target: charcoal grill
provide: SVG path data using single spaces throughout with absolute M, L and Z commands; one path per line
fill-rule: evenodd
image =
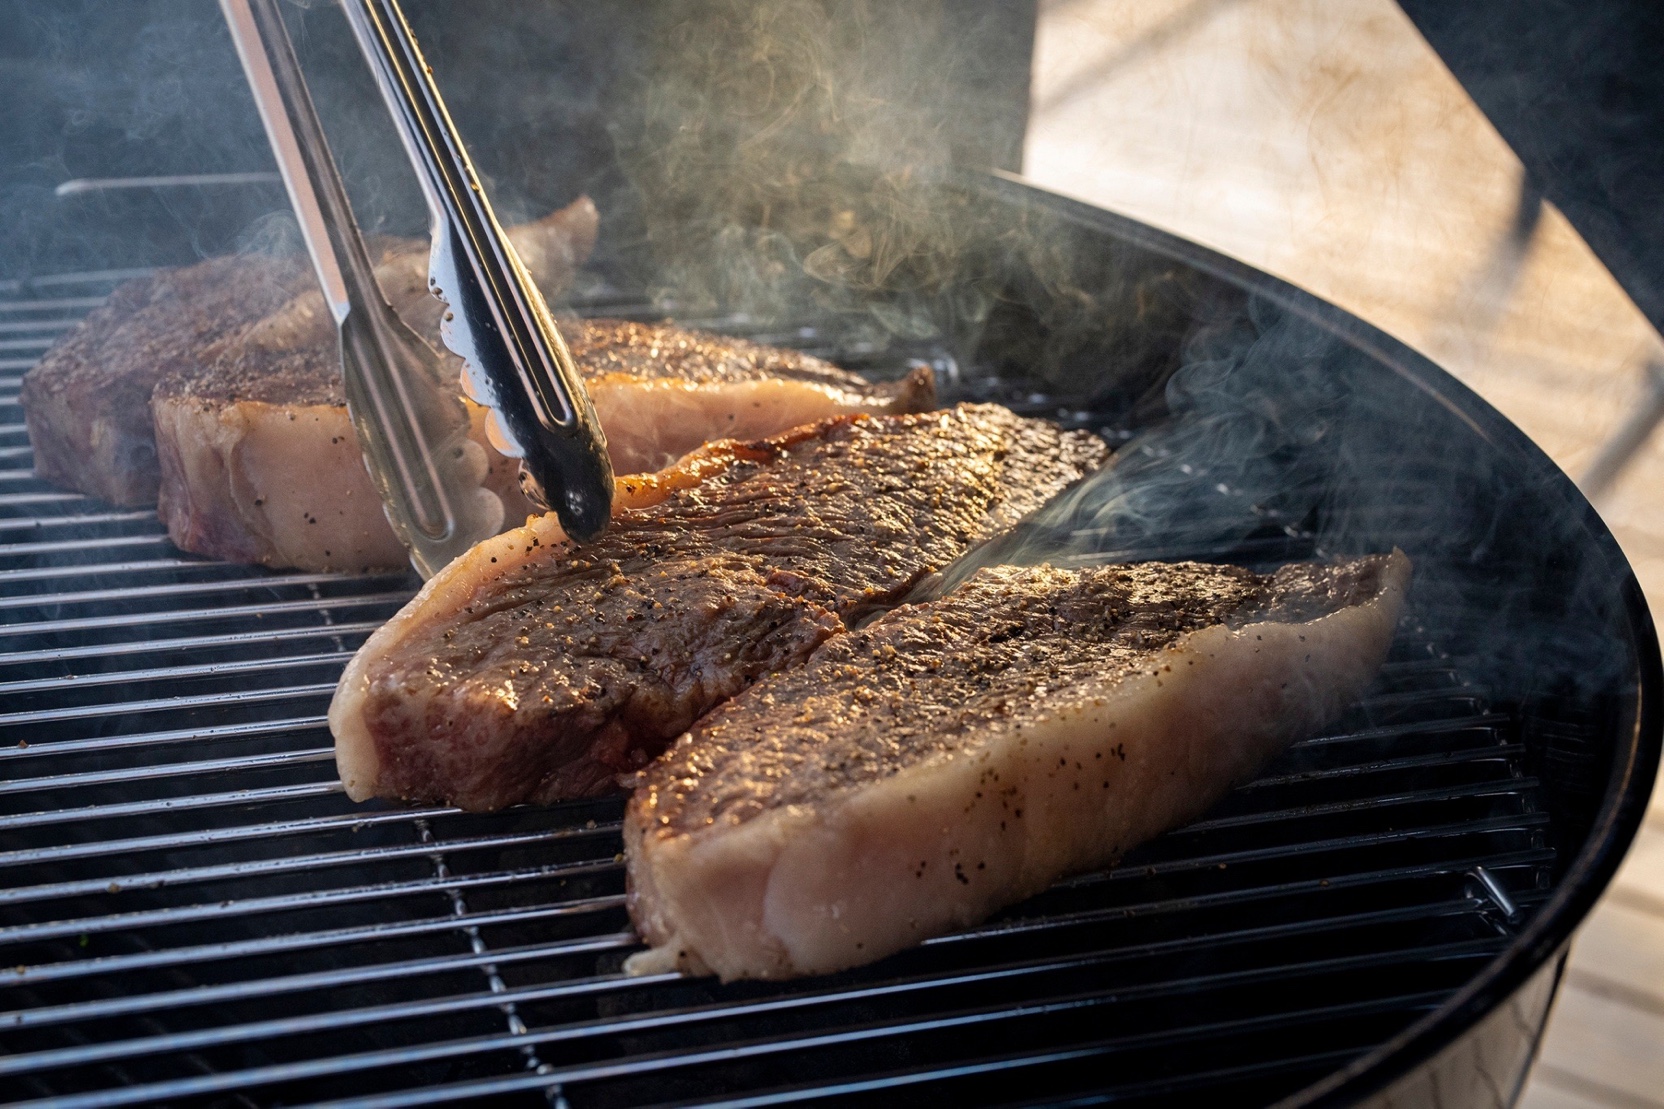
M 975 927 L 846 974 L 777 985 L 620 973 L 636 943 L 624 912 L 617 799 L 479 815 L 346 801 L 337 783 L 323 711 L 345 660 L 414 590 L 413 577 L 270 572 L 182 555 L 150 511 L 117 510 L 36 481 L 16 395 L 21 372 L 130 271 L 43 276 L 0 289 L 0 995 L 0 1086 L 10 1099 L 66 1105 L 315 1103 L 392 1106 L 516 1097 L 563 1106 L 803 1102 L 1335 1104 L 1377 1097 L 1416 1104 L 1436 1088 L 1450 1105 L 1509 1105 L 1529 1064 L 1571 932 L 1612 874 L 1640 819 L 1659 756 L 1660 655 L 1644 601 L 1615 543 L 1564 475 L 1497 413 L 1422 357 L 1326 303 L 1190 243 L 1002 177 L 951 185 L 994 222 L 1062 233 L 1080 258 L 1112 257 L 1114 278 L 1090 288 L 1093 317 L 1141 327 L 1053 347 L 1044 291 L 995 265 L 1003 292 L 974 332 L 876 344 L 835 315 L 765 325 L 738 315 L 681 321 L 805 349 L 881 377 L 932 361 L 950 398 L 990 398 L 1109 435 L 1129 458 L 1167 453 L 1175 379 L 1208 335 L 1295 328 L 1313 387 L 1342 383 L 1353 407 L 1331 436 L 1278 453 L 1287 487 L 1256 494 L 1251 475 L 1198 473 L 1170 528 L 1095 532 L 1067 558 L 1197 557 L 1250 563 L 1403 546 L 1417 562 L 1417 580 L 1389 662 L 1364 701 L 1194 824 Z M 658 318 L 667 305 L 602 284 L 572 300 L 580 313 Z

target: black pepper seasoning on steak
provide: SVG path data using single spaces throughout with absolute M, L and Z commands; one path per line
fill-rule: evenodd
M 447 801 L 474 810 L 607 792 L 619 772 L 640 768 L 705 712 L 762 676 L 796 665 L 857 613 L 895 603 L 919 580 L 1018 520 L 1105 460 L 1109 451 L 1097 437 L 1018 417 L 999 406 L 975 405 L 913 416 L 840 418 L 736 449 L 730 462 L 648 507 L 624 510 L 600 539 L 581 548 L 542 541 L 549 525 L 535 523 L 482 545 L 448 569 L 386 629 L 366 644 L 344 678 L 330 715 L 349 793 Z

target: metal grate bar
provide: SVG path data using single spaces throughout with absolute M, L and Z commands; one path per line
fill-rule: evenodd
M 358 867 L 381 862 L 434 856 L 439 849 L 429 842 L 405 846 L 367 848 L 141 873 L 126 875 L 118 884 L 96 879 L 0 889 L 0 904 L 14 904 L 104 893 L 110 885 L 150 891 L 229 879 L 244 880 L 267 875 L 351 866 Z M 497 847 L 528 846 L 560 838 L 558 833 L 536 833 L 475 837 L 446 844 L 442 850 L 453 853 Z M 185 905 L 157 911 L 152 922 L 166 924 L 171 913 L 188 914 L 202 911 L 202 905 Z M 583 873 L 593 873 L 597 867 L 618 865 L 609 859 L 574 865 L 584 867 Z M 222 903 L 215 908 L 222 911 L 237 903 Z M 561 870 L 560 875 L 580 872 Z
M 371 633 L 382 625 L 382 621 L 356 621 L 258 632 L 243 632 L 215 635 L 167 638 L 99 644 L 86 647 L 0 653 L 0 665 L 12 665 L 64 661 L 125 657 L 136 655 L 228 648 L 246 645 L 261 645 L 306 639 L 328 638 Z
M 1498 780 L 1486 788 L 1471 786 L 1449 786 L 1410 791 L 1359 801 L 1343 801 L 1227 817 L 1219 817 L 1193 823 L 1180 830 L 1183 834 L 1199 833 L 1227 828 L 1242 828 L 1285 820 L 1357 812 L 1364 808 L 1379 809 L 1488 795 L 1492 796 L 1513 794 L 1506 780 Z M 1543 814 L 1533 813 L 1505 819 L 1513 822 L 1509 826 L 1523 826 L 1541 823 L 1545 818 Z
M 37 312 L 71 310 L 78 314 L 99 306 L 104 301 L 104 297 L 92 296 L 90 297 L 69 297 L 6 302 L 0 300 L 0 312 Z
M 354 830 L 388 824 L 408 823 L 417 819 L 456 814 L 462 810 L 444 808 L 402 809 L 389 812 L 365 813 L 358 812 L 330 817 L 314 815 L 285 821 L 270 821 L 251 825 L 195 830 L 178 833 L 123 838 L 86 843 L 75 843 L 0 852 L 0 868 L 106 855 L 121 857 L 155 851 L 202 847 L 251 839 L 275 839 L 291 835 L 308 834 L 345 828 Z
M 0 725 L 24 740 L 0 749 L 14 767 L 0 794 L 43 809 L 0 817 L 0 869 L 17 879 L 0 897 L 0 987 L 16 990 L 0 1023 L 27 1046 L 0 1061 L 23 1095 L 102 1105 L 197 1097 L 290 1101 L 349 1093 L 383 1106 L 532 1091 L 553 1101 L 646 1074 L 676 1078 L 678 1099 L 810 1100 L 1068 1066 L 1177 1043 L 1210 1044 L 1373 1014 L 1400 1025 L 1433 1006 L 1512 935 L 1472 876 L 1482 867 L 1526 915 L 1552 895 L 1544 880 L 1556 856 L 1514 715 L 1491 711 L 1471 658 L 1441 656 L 1417 628 L 1341 729 L 1295 745 L 1272 776 L 1235 793 L 1214 816 L 1144 848 L 1121 868 L 1064 881 L 1041 899 L 848 977 L 737 990 L 665 975 L 628 979 L 613 968 L 637 942 L 623 920 L 616 803 L 585 803 L 491 817 L 434 807 L 350 806 L 332 773 L 325 718 L 294 711 L 327 694 L 352 649 L 410 595 L 409 575 L 274 573 L 183 557 L 161 536 L 154 512 L 123 510 L 36 482 L 10 376 L 0 379 L 0 536 L 1 643 Z M 115 279 L 110 273 L 40 283 L 40 300 L 1 302 L 0 333 L 41 346 Z M 1325 1001 L 1200 1023 L 1175 999 L 1299 980 Z M 928 345 L 839 349 L 819 326 L 780 331 L 729 318 L 718 327 L 868 365 L 892 378 Z M 763 1068 L 781 1087 L 724 1090 L 707 1077 L 736 1065 L 870 1050 L 887 1063 L 807 1076 Z M 1261 1066 L 1225 1060 L 1188 1076 L 1197 1088 L 1252 1073 L 1295 1074 L 1355 1059 L 1365 1044 L 1281 1051 Z M 1015 1043 L 999 1059 L 967 1046 L 975 1029 L 1039 1029 L 1067 1020 L 1063 1041 Z M 1112 1037 L 1095 1034 L 1092 1013 L 1132 1013 L 1168 1003 L 1174 1027 Z M 613 291 L 579 306 L 644 320 L 664 310 Z M 1319 987 L 1368 971 L 1385 985 L 1363 1002 Z M 1266 560 L 1286 556 L 1310 537 L 1260 544 Z M 1089 993 L 1087 972 L 1136 978 Z M 911 1054 L 915 1037 L 945 1037 L 937 1054 Z M 1054 416 L 1060 405 L 1031 397 L 1022 410 Z M 1128 1076 L 1115 1091 L 1168 1091 Z M 1095 413 L 1067 411 L 1064 420 L 1095 427 Z M 18 312 L 65 312 L 38 324 Z M 14 375 L 33 359 L 0 359 Z
M 182 1051 L 367 1024 L 375 1024 L 571 996 L 567 983 L 550 986 L 527 987 L 482 994 L 461 995 L 291 1017 L 111 1043 L 81 1046 L 8 1060 L 0 1057 L 0 1076 L 169 1051 Z M 706 1021 L 871 1000 L 907 993 L 946 989 L 1010 978 L 1029 977 L 1127 961 L 1169 950 L 1194 950 L 1208 943 L 1215 945 L 1245 938 L 1237 933 L 1221 933 L 1202 941 L 1192 938 L 1172 944 L 1156 944 L 1115 954 L 1019 965 L 961 975 L 929 976 L 842 991 L 812 994 L 758 1003 L 752 1011 L 719 1005 L 683 1012 L 684 1022 Z M 597 1021 L 563 1028 L 563 1040 L 615 1035 L 641 1027 L 638 1018 Z M 1406 918 L 1402 913 L 1379 916 L 1378 921 L 1392 922 Z M 1331 927 L 1353 922 L 1333 921 Z
M 0 589 L 18 583 L 58 579 L 79 580 L 96 575 L 135 575 L 147 572 L 165 572 L 185 570 L 220 571 L 232 568 L 222 564 L 187 558 L 166 557 L 147 560 L 119 563 L 56 565 L 41 567 L 0 569 Z
M 1009 1056 L 994 1060 L 914 1071 L 895 1071 L 867 1080 L 772 1091 L 755 1097 L 689 1103 L 697 1105 L 719 1104 L 734 1109 L 843 1097 L 1086 1059 L 1142 1048 L 1217 1037 L 1234 1031 L 1259 1030 L 1269 1024 L 1259 1017 L 1194 1025 L 1177 1034 L 1169 1030 L 1097 1041 L 1089 1048 Z M 1431 1010 L 1444 994 L 1426 992 L 1281 1014 L 1273 1026 L 1282 1028 L 1391 1011 L 1395 1009 Z M 374 1100 L 373 1105 L 419 1105 L 466 1096 L 463 1090 L 485 1091 L 486 1083 L 470 1083 L 413 1092 L 405 1097 Z M 1165 1080 L 1163 1086 L 1176 1085 L 1191 1088 L 1267 1067 L 1263 1065 L 1191 1071 L 1186 1077 Z M 372 1105 L 370 1099 L 349 1099 L 315 1103 L 318 1108 Z M 1294 1063 L 1345 1057 L 1342 1053 L 1300 1056 Z M 1134 1096 L 1140 1087 L 1118 1089 L 1122 1097 Z M 1269 1065 L 1279 1068 L 1288 1064 L 1281 1060 Z
M 111 537 L 99 539 L 88 539 L 75 546 L 62 543 L 24 543 L 0 544 L 0 556 L 28 554 L 63 553 L 86 549 L 100 549 L 139 545 L 141 540 L 133 537 Z M 0 493 L 0 507 L 52 504 L 95 503 L 80 493 L 44 493 Z M 155 542 L 155 538 L 147 537 L 145 541 Z
M 15 295 L 27 290 L 85 285 L 109 285 L 148 275 L 156 271 L 156 267 L 133 267 L 37 276 L 21 279 L 0 281 L 0 295 Z
M 301 669 L 323 665 L 340 665 L 351 655 L 344 650 L 273 658 L 146 668 L 4 682 L 0 682 L 0 696 L 44 691 L 69 692 L 98 687 L 165 681 L 175 682 L 193 678 L 264 674 L 291 669 Z
M 316 612 L 340 609 L 401 604 L 410 597 L 407 592 L 399 592 L 275 602 L 167 612 L 164 620 L 168 625 L 245 617 L 252 619 L 278 614 Z M 32 622 L 27 625 L 0 625 L 0 636 L 40 635 L 48 632 L 87 631 L 154 626 L 163 622 L 159 614 L 140 613 Z
M 0 531 L 39 530 L 51 527 L 85 527 L 99 525 L 139 522 L 154 522 L 158 518 L 153 510 L 132 511 L 108 512 L 57 517 L 16 520 L 0 520 Z M 7 603 L 0 607 L 13 607 L 14 598 L 0 598 Z
M 4 817 L 2 826 L 6 831 L 62 824 L 80 824 L 126 817 L 148 817 L 163 813 L 174 814 L 210 808 L 243 807 L 261 803 L 286 802 L 330 796 L 343 792 L 338 780 L 304 784 L 238 790 L 161 800 L 149 800 L 27 813 Z
M 330 696 L 334 691 L 336 683 L 332 681 L 254 691 L 241 691 L 150 699 L 0 714 L 0 728 L 95 718 L 109 717 L 117 708 L 124 714 L 175 711 L 197 707 L 255 704 Z
M 752 1097 L 686 1103 L 690 1105 L 720 1105 L 733 1109 L 805 1102 L 964 1078 L 990 1076 L 1123 1053 L 1147 1043 L 1180 1043 L 1237 1030 L 1258 1030 L 1255 1021 L 1221 1022 L 1170 1037 L 1135 1037 L 1099 1046 L 1008 1057 L 980 1063 L 909 1073 L 899 1073 L 883 1078 Z M 1272 1073 L 1298 1069 L 1321 1071 L 1338 1067 L 1357 1055 L 1355 1050 L 1339 1049 L 1326 1052 L 1306 1053 L 1271 1062 L 1189 1071 L 1184 1077 L 1118 1086 L 1115 1097 L 1129 1100 L 1156 1094 L 1190 1091 Z M 462 1096 L 462 1085 L 453 1085 L 440 1097 L 421 1091 L 405 1097 L 358 1098 L 314 1103 L 315 1109 L 378 1106 L 388 1108 L 429 1104 Z M 1339 1006 L 1310 1014 L 1314 1018 L 1337 1019 L 1378 1010 L 1357 1006 Z M 1430 1008 L 1425 1002 L 1418 1004 L 1418 994 L 1390 1000 L 1390 1004 L 1411 1012 Z M 1293 1028 L 1310 1021 L 1289 1022 Z M 1096 1099 L 1068 1104 L 1091 1104 Z
M 104 1019 L 145 1011 L 195 1006 L 368 983 L 382 979 L 424 977 L 492 963 L 508 964 L 549 959 L 549 948 L 534 946 L 500 949 L 492 953 L 444 956 L 199 987 L 134 997 L 116 997 L 66 1005 L 0 1013 L 0 1027 L 30 1028 L 93 1019 Z M 1471 897 L 1429 906 L 1419 906 L 1309 922 L 1301 931 L 1311 932 L 1358 925 L 1406 922 L 1434 915 L 1456 916 L 1475 911 L 1482 903 Z M 678 979 L 674 974 L 631 978 L 615 974 L 563 984 L 564 992 L 549 996 L 574 996 L 580 992 L 626 986 L 642 988 Z M 1120 956 L 1126 959 L 1205 948 L 1222 934 L 1211 937 L 1195 936 L 1143 947 Z M 938 986 L 958 985 L 1004 975 L 1004 968 L 994 968 L 975 975 L 961 975 L 929 983 Z M 1223 936 L 1237 941 L 1277 933 L 1277 929 L 1236 930 Z M 1023 974 L 1037 975 L 1058 964 L 1021 964 Z M 830 1002 L 848 999 L 848 993 L 827 995 Z M 860 1000 L 874 995 L 861 992 Z M 1100 965 L 1106 957 L 1093 960 Z
M 81 554 L 87 551 L 111 551 L 138 546 L 171 547 L 166 535 L 121 535 L 95 540 L 66 540 L 61 543 L 0 543 L 0 558 L 19 558 L 41 554 Z M 0 503 L 5 503 L 6 498 L 0 497 Z
M 1551 861 L 1554 853 L 1540 849 L 1503 855 L 1469 856 L 1436 864 L 1386 868 L 1328 878 L 1269 884 L 1244 890 L 1192 895 L 1181 898 L 1120 905 L 1077 913 L 999 921 L 922 941 L 921 947 L 949 946 L 995 937 L 1043 932 L 1088 923 L 1206 908 L 1214 908 L 1385 885 L 1434 876 L 1465 875 L 1481 864 L 1499 870 L 1515 867 L 1529 867 Z
M 385 923 L 319 932 L 301 932 L 250 940 L 146 951 L 137 954 L 16 968 L 0 967 L 0 986 L 40 983 L 110 975 L 129 971 L 188 966 L 204 963 L 293 953 L 306 950 L 337 947 L 458 931 L 461 927 L 527 923 L 601 912 L 623 907 L 624 897 L 620 896 L 573 899 L 558 905 L 541 905 L 474 914 L 459 919 L 453 915 L 392 924 Z M 625 949 L 639 944 L 632 932 L 621 932 L 542 944 L 541 949 L 551 956 Z
M 1378 846 L 1468 835 L 1475 831 L 1489 831 L 1515 828 L 1542 818 L 1535 814 L 1531 817 L 1510 817 L 1489 821 L 1387 830 L 1348 836 L 1315 839 L 1297 844 L 1271 846 L 1236 852 L 1224 852 L 1151 863 L 1140 870 L 1126 868 L 1105 872 L 1101 881 L 1132 881 L 1155 875 L 1172 874 L 1193 870 L 1217 869 L 1222 863 L 1229 866 L 1319 854 L 1361 847 Z M 1503 792 L 1499 784 L 1494 792 Z
M 1420 722 L 1323 735 L 1297 741 L 1289 748 L 1296 751 L 1352 743 L 1372 743 L 1414 735 L 1438 735 L 1452 732 L 1505 726 L 1513 722 L 1509 715 L 1497 713 L 1484 713 L 1452 720 Z
M 361 581 L 395 581 L 394 575 L 368 575 L 361 577 L 321 574 L 294 574 L 257 578 L 223 579 L 148 586 L 137 598 L 131 588 L 119 588 L 25 595 L 0 599 L 0 610 L 81 604 L 93 604 L 141 599 L 147 602 L 167 598 L 256 590 L 274 590 L 301 586 L 324 585 L 339 586 Z
M 1212 987 L 1284 981 L 1298 976 L 1383 965 L 1493 954 L 1498 944 L 1486 940 L 1197 976 L 1151 986 L 1129 986 L 1108 997 L 1094 996 L 1020 1007 L 978 1010 L 911 1021 L 725 1046 L 712 1050 L 637 1056 L 625 1062 L 554 1069 L 528 1077 L 529 1089 L 643 1074 L 906 1036 L 916 1032 L 939 1032 L 1024 1018 L 1079 1013 L 1105 1005 L 1125 1003 L 1174 988 L 1193 993 Z M 387 1067 L 403 1067 L 472 1054 L 554 1044 L 585 1033 L 581 1026 L 517 1035 L 484 1037 L 325 1058 L 102 1092 L 93 1098 L 64 1098 L 59 1105 L 120 1105 L 167 1098 L 195 1096 Z M 610 1024 L 608 1034 L 663 1029 L 710 1018 L 707 1010 L 662 1012 Z M 749 1004 L 731 1004 L 718 1009 L 725 1018 L 777 1013 L 801 1007 L 813 998 L 802 995 Z
M 53 332 L 61 332 L 77 325 L 78 320 L 71 318 L 59 318 L 57 319 L 23 320 L 0 320 L 0 334 L 8 334 L 40 331 Z M 49 336 L 45 341 L 49 343 L 53 341 Z
M 1436 755 L 1408 756 L 1350 764 L 1345 766 L 1300 771 L 1283 775 L 1268 775 L 1244 785 L 1244 791 L 1255 791 L 1294 784 L 1303 784 L 1415 769 L 1446 768 L 1480 762 L 1517 761 L 1525 755 L 1525 748 L 1522 744 L 1498 743 Z
M 293 731 L 312 731 L 328 726 L 324 716 L 306 716 L 241 724 L 179 729 L 73 740 L 53 740 L 9 747 L 0 746 L 0 760 L 51 757 L 70 754 L 105 753 L 188 742 L 197 745 L 219 740 L 243 739 L 282 734 Z
M 160 764 L 115 770 L 48 775 L 0 782 L 0 796 L 32 792 L 72 789 L 98 785 L 206 775 L 223 771 L 268 769 L 274 767 L 333 761 L 334 751 L 332 746 L 222 759 Z M 157 801 L 140 816 L 168 811 L 166 801 Z M 0 817 L 0 827 L 5 827 L 7 818 Z
M 552 955 L 544 945 L 502 949 L 484 954 L 458 954 L 215 985 L 0 1013 L 0 1028 L 36 1028 L 124 1016 L 153 1011 L 175 1011 L 185 1008 L 370 984 L 377 981 L 426 977 L 493 964 L 513 965 L 517 963 L 548 960 Z M 607 978 L 604 985 L 611 987 L 616 978 Z
M 57 921 L 46 921 L 0 928 L 0 943 L 31 942 L 97 933 L 181 924 L 209 919 L 254 916 L 373 899 L 411 896 L 458 888 L 577 876 L 619 869 L 617 864 L 610 860 L 491 872 L 462 878 L 429 878 L 311 891 L 305 893 L 230 900 L 215 904 L 195 904 Z M 413 852 L 420 857 L 432 850 Z

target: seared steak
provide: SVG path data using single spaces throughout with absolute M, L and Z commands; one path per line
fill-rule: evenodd
M 185 549 L 234 561 L 319 569 L 401 566 L 406 559 L 363 464 L 345 402 L 334 335 L 320 296 L 312 292 L 161 378 L 151 400 L 161 468 L 160 511 L 175 543 Z M 669 326 L 606 320 L 572 320 L 564 332 L 589 387 L 618 473 L 661 467 L 707 440 L 724 437 L 755 438 L 830 415 L 871 410 L 914 411 L 934 406 L 933 382 L 927 369 L 888 390 L 803 354 Z M 515 482 L 519 464 L 491 450 L 483 432 L 483 410 L 472 406 L 475 435 L 489 466 L 486 484 L 504 499 L 506 521 L 523 520 L 531 510 Z M 408 281 L 412 306 L 400 312 L 437 344 L 441 303 Z
M 550 515 L 480 544 L 434 577 L 412 602 L 363 646 L 341 679 L 330 714 L 340 772 L 350 796 L 437 800 L 477 811 L 611 791 L 618 772 L 638 769 L 707 710 L 768 673 L 794 666 L 856 616 L 899 599 L 911 586 L 976 543 L 1011 525 L 1105 460 L 1108 450 L 1097 437 L 1018 417 L 997 405 L 973 405 L 924 415 L 834 418 L 769 440 L 713 444 L 659 474 L 620 478 L 614 524 L 598 541 L 574 548 Z
M 721 438 L 747 440 L 765 437 L 826 417 L 861 412 L 899 414 L 925 411 L 935 407 L 934 379 L 929 369 L 921 367 L 894 385 L 874 385 L 859 376 L 803 353 L 667 325 L 592 320 L 569 323 L 566 336 L 606 434 L 616 474 L 656 471 L 704 443 Z
M 333 357 L 334 331 L 305 259 L 242 256 L 211 259 L 193 266 L 164 270 L 124 285 L 61 340 L 24 377 L 21 393 L 38 475 L 47 480 L 124 506 L 156 503 L 161 477 L 149 402 L 157 382 L 170 371 L 196 372 L 205 353 L 259 325 L 267 348 L 322 343 Z M 585 197 L 542 220 L 508 230 L 509 234 L 540 286 L 551 296 L 569 283 L 577 266 L 593 247 L 598 215 Z M 377 276 L 394 307 L 418 329 L 436 336 L 440 303 L 426 291 L 426 245 L 405 240 L 382 241 Z
M 226 256 L 180 269 L 166 270 L 124 284 L 49 350 L 40 362 L 24 375 L 20 393 L 38 476 L 121 506 L 155 504 L 160 478 L 148 399 L 158 379 L 170 368 L 191 358 L 221 337 L 250 325 L 293 298 L 313 278 L 301 260 Z
M 968 926 L 1074 872 L 1105 865 L 1139 842 L 1198 816 L 1233 785 L 1254 774 L 1292 739 L 1323 724 L 1359 695 L 1379 668 L 1392 638 L 1409 572 L 1408 558 L 1397 553 L 1327 565 L 1293 565 L 1265 577 L 1235 567 L 1152 563 L 1078 571 L 1007 567 L 984 568 L 942 600 L 893 610 L 861 631 L 831 638 L 801 667 L 764 678 L 701 720 L 640 777 L 624 822 L 630 913 L 650 951 L 631 957 L 630 970 L 674 969 L 733 978 L 776 978 L 833 971 L 873 960 L 952 928 Z

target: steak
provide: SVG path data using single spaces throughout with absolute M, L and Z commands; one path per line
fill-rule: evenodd
M 582 319 L 565 324 L 563 329 L 605 432 L 615 472 L 624 474 L 656 471 L 704 443 L 723 438 L 751 441 L 828 417 L 855 413 L 898 414 L 927 411 L 936 405 L 934 378 L 929 368 L 919 367 L 898 383 L 877 385 L 820 359 L 795 351 L 668 325 Z
M 302 260 L 249 257 L 217 258 L 127 282 L 62 338 L 23 377 L 20 393 L 37 474 L 53 484 L 86 493 L 117 505 L 138 506 L 156 503 L 160 475 L 149 406 L 151 392 L 160 376 L 227 334 L 251 325 L 286 303 L 313 278 Z
M 649 950 L 631 957 L 628 970 L 716 973 L 726 980 L 824 973 L 868 962 L 954 928 L 969 926 L 1075 872 L 1106 865 L 1143 840 L 1193 819 L 1298 737 L 1332 719 L 1370 683 L 1388 651 L 1410 572 L 1408 558 L 1396 553 L 1334 563 L 1289 565 L 1266 577 L 1230 566 L 1151 563 L 1083 570 L 1005 567 L 984 568 L 942 599 L 889 612 L 860 631 L 828 639 L 803 666 L 758 681 L 706 717 L 641 775 L 624 818 L 629 912 Z
M 159 509 L 173 541 L 183 549 L 232 561 L 323 570 L 401 566 L 408 557 L 384 515 L 348 416 L 333 327 L 320 295 L 312 292 L 161 377 L 150 399 L 161 471 Z M 917 411 L 935 406 L 929 369 L 884 388 L 808 355 L 670 326 L 610 320 L 568 320 L 563 328 L 605 431 L 616 473 L 658 468 L 708 440 L 725 437 L 756 438 L 831 415 L 867 411 Z M 484 434 L 484 410 L 470 403 L 474 438 L 488 467 L 484 484 L 504 499 L 506 520 L 524 519 L 532 510 L 517 484 L 518 463 L 492 450 Z M 400 313 L 437 345 L 442 305 L 412 279 L 403 286 L 412 300 Z
M 125 284 L 64 337 L 24 377 L 20 393 L 38 474 L 45 480 L 124 506 L 155 504 L 162 478 L 150 408 L 151 395 L 159 380 L 172 371 L 192 372 L 208 352 L 260 325 L 266 348 L 322 341 L 333 354 L 334 329 L 305 259 L 249 255 L 215 258 L 187 267 L 163 270 Z M 586 197 L 543 219 L 507 232 L 536 280 L 551 297 L 569 283 L 577 266 L 594 246 L 598 218 L 591 202 Z M 407 240 L 381 240 L 377 276 L 391 303 L 420 331 L 437 332 L 440 303 L 426 291 L 426 246 Z
M 364 644 L 342 677 L 329 713 L 340 773 L 349 796 L 438 801 L 477 811 L 613 791 L 618 773 L 639 769 L 710 708 L 768 674 L 800 664 L 815 647 L 864 614 L 896 602 L 919 580 L 1029 513 L 1108 458 L 1103 441 L 991 405 L 968 405 L 922 415 L 837 417 L 766 440 L 710 444 L 659 474 L 620 478 L 613 525 L 596 542 L 574 547 L 550 514 L 476 546 L 434 577 L 410 604 Z

